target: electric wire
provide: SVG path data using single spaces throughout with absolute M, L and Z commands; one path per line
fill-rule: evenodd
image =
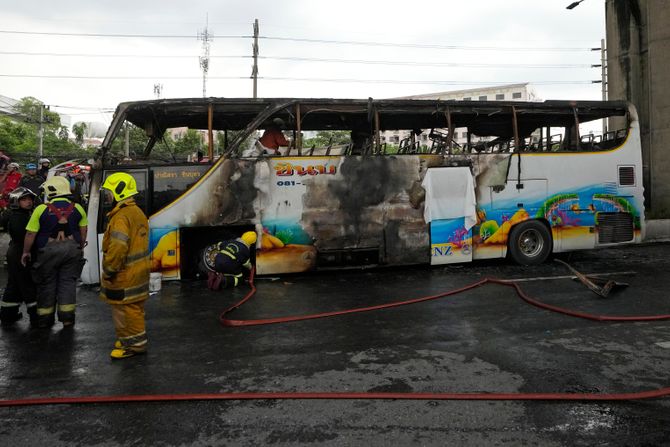
M 517 64 L 475 63 L 441 62 L 375 60 L 353 59 L 321 58 L 287 56 L 262 56 L 258 55 L 257 59 L 266 60 L 309 62 L 336 63 L 370 65 L 413 66 L 445 67 L 498 68 L 530 68 L 553 69 L 588 68 L 599 68 L 589 64 L 535 64 L 521 63 Z M 179 54 L 168 55 L 144 54 L 111 54 L 89 53 L 65 53 L 43 52 L 11 51 L 0 51 L 0 54 L 11 55 L 53 57 L 74 57 L 97 58 L 163 58 L 167 59 L 172 58 L 180 59 L 185 58 L 194 59 L 202 56 L 195 54 L 191 55 Z M 234 59 L 253 59 L 252 55 L 210 55 L 209 58 Z
M 259 35 L 257 39 L 306 43 L 349 45 L 427 49 L 452 50 L 481 51 L 563 51 L 571 52 L 578 51 L 593 51 L 600 48 L 586 47 L 531 47 L 527 46 L 521 47 L 487 46 L 449 45 L 393 42 L 365 41 L 305 38 L 278 36 Z M 198 36 L 194 35 L 148 34 L 134 34 L 84 33 L 46 32 L 9 30 L 0 30 L 0 33 L 5 34 L 48 36 L 87 37 L 130 38 L 150 38 L 191 39 Z M 224 35 L 210 34 L 211 39 L 254 39 L 253 35 L 244 34 L 238 35 Z
M 421 85 L 452 85 L 456 86 L 477 85 L 492 85 L 492 81 L 456 81 L 434 80 L 411 80 L 389 79 L 366 79 L 344 78 L 316 78 L 265 76 L 258 76 L 257 80 L 282 81 L 321 82 L 344 83 L 400 84 Z M 153 80 L 157 79 L 170 80 L 199 80 L 202 76 L 144 76 L 70 75 L 44 75 L 22 74 L 0 74 L 0 77 L 15 78 L 73 79 L 108 80 Z M 514 80 L 504 81 L 497 80 L 494 84 L 520 84 L 531 83 L 537 85 L 568 85 L 591 84 L 601 81 L 585 80 L 565 80 L 543 81 Z M 207 76 L 211 80 L 248 80 L 250 76 Z

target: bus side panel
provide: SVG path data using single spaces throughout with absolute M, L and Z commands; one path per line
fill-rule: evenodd
M 217 229 L 230 227 L 255 228 L 258 221 L 255 205 L 258 192 L 254 183 L 256 164 L 252 161 L 244 160 L 222 159 L 196 181 L 194 185 L 175 200 L 149 217 L 151 240 L 150 246 L 151 252 L 152 271 L 160 271 L 166 279 L 179 279 L 184 268 L 190 272 L 198 267 L 194 265 L 182 265 L 183 262 L 193 263 L 192 257 L 185 261 L 180 252 L 180 240 L 181 228 L 194 228 L 195 232 L 202 232 L 218 236 Z M 195 171 L 183 168 L 179 168 L 177 175 L 191 175 Z M 163 176 L 172 174 L 164 169 L 156 172 Z
M 524 204 L 531 218 L 546 220 L 551 227 L 553 236 L 559 239 L 554 244 L 554 252 L 593 248 L 599 245 L 640 242 L 643 229 L 644 213 L 641 155 L 637 127 L 632 126 L 628 137 L 623 145 L 611 151 L 572 153 L 526 153 L 521 156 L 521 169 L 520 182 L 523 186 Z M 510 167 L 509 182 L 506 189 L 515 188 L 518 176 L 516 157 Z M 543 201 L 537 193 L 537 187 L 532 185 L 537 179 L 548 179 Z
M 257 169 L 261 206 L 262 240 L 257 260 L 260 272 L 299 271 L 317 267 L 319 254 L 347 251 L 365 251 L 372 263 L 393 264 L 427 263 L 429 259 L 429 239 L 420 197 L 420 160 L 418 156 L 395 157 L 294 157 L 274 158 L 261 162 L 267 164 L 267 168 Z M 350 257 L 342 257 L 345 264 Z
M 166 228 L 151 228 L 150 233 L 150 248 L 151 272 L 160 272 L 164 280 L 180 279 L 180 264 L 179 241 L 179 229 L 172 227 Z
M 82 270 L 81 279 L 84 284 L 98 284 L 100 281 L 100 264 L 102 248 L 101 240 L 98 236 L 97 228 L 98 215 L 100 204 L 99 192 L 102 181 L 102 170 L 96 170 L 92 172 L 90 188 L 89 202 L 87 212 L 87 216 L 89 223 L 87 234 L 87 243 L 84 249 L 84 257 L 86 261 Z

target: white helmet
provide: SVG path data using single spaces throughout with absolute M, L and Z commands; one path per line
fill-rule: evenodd
M 17 163 L 13 162 L 8 164 L 8 168 L 13 169 L 19 170 L 20 169 L 20 165 Z
M 40 165 L 45 163 L 49 163 L 49 164 L 51 163 L 49 159 L 45 158 L 40 158 L 38 162 Z

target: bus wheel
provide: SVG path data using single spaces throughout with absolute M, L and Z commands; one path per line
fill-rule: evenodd
M 522 265 L 534 265 L 539 264 L 545 261 L 549 255 L 552 249 L 552 240 L 550 231 L 542 222 L 535 220 L 529 220 L 518 224 L 512 228 L 508 241 L 509 247 L 509 253 L 513 260 Z

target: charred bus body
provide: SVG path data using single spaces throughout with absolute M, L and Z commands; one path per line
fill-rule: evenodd
M 141 192 L 137 200 L 150 217 L 152 268 L 168 279 L 188 278 L 197 273 L 198 253 L 209 243 L 253 229 L 259 235 L 255 262 L 259 274 L 273 274 L 339 267 L 414 264 L 441 264 L 508 256 L 523 264 L 541 263 L 550 253 L 641 241 L 645 230 L 639 128 L 635 109 L 627 103 L 546 101 L 539 103 L 412 100 L 270 99 L 197 98 L 121 103 L 104 141 L 92 177 L 89 217 L 99 228 L 90 232 L 87 259 L 96 261 L 105 212 L 94 193 L 107 175 L 120 170 L 134 174 Z M 197 163 L 156 163 L 150 159 L 153 145 L 170 137 L 168 131 L 177 128 L 197 129 L 208 134 L 207 155 Z M 144 130 L 147 137 L 145 149 L 130 160 L 115 160 L 111 145 L 128 123 Z M 279 155 L 258 154 L 254 150 L 259 129 L 267 128 L 279 117 L 292 144 Z M 352 136 L 348 142 L 307 145 L 304 141 L 317 130 Z M 602 119 L 615 131 L 596 136 L 583 134 L 589 123 L 599 128 Z M 90 261 L 82 279 L 90 284 L 98 281 L 98 263 Z M 393 146 L 383 140 L 384 131 L 398 131 L 404 138 Z M 224 150 L 214 155 L 214 135 L 222 133 Z M 459 145 L 454 133 L 467 131 L 467 140 Z

